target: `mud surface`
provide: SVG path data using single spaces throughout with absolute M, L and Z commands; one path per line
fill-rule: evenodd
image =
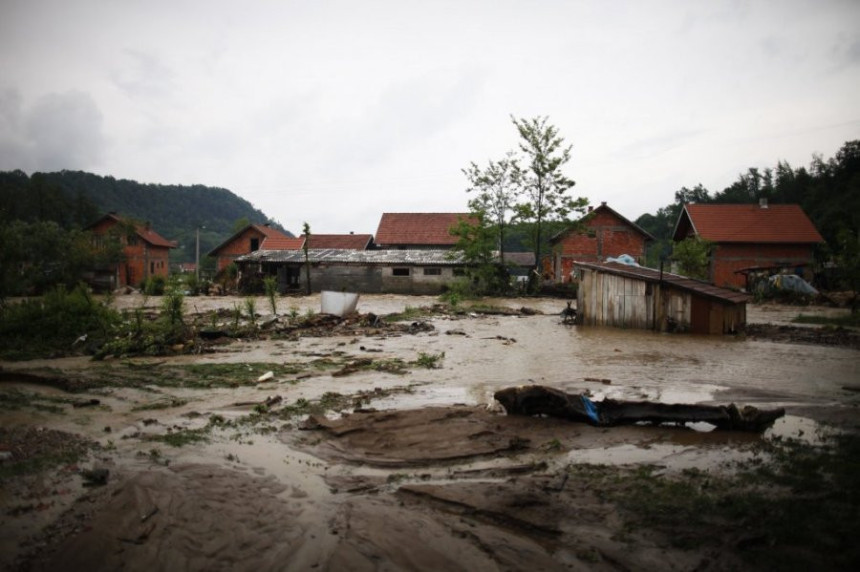
M 858 425 L 860 358 L 855 348 L 793 339 L 676 336 L 608 329 L 585 329 L 561 325 L 562 300 L 489 300 L 517 312 L 421 318 L 431 327 L 391 332 L 351 330 L 285 340 L 240 339 L 204 355 L 94 361 L 78 358 L 2 364 L 0 424 L 2 535 L 2 569 L 127 570 L 211 569 L 234 570 L 431 570 L 588 569 L 705 570 L 744 567 L 737 548 L 753 541 L 735 526 L 715 526 L 711 539 L 690 547 L 676 542 L 683 529 L 631 528 L 628 513 L 612 496 L 633 486 L 624 477 L 648 466 L 668 475 L 697 471 L 731 473 L 734 462 L 755 458 L 761 446 L 776 438 L 794 437 L 813 442 L 828 430 L 820 422 L 837 420 L 845 431 Z M 505 416 L 491 398 L 496 389 L 534 382 L 596 397 L 710 404 L 733 402 L 786 408 L 788 415 L 762 436 L 712 431 L 713 427 L 630 426 L 608 429 L 554 419 Z M 430 297 L 362 296 L 358 311 L 382 315 L 437 303 Z M 202 298 L 188 300 L 188 311 L 201 313 L 231 307 L 235 300 Z M 280 312 L 318 310 L 319 297 L 279 300 Z M 41 459 L 48 468 L 19 476 L 13 466 Z M 89 483 L 81 472 L 107 469 L 106 485 Z M 776 326 L 785 317 L 777 308 L 758 312 Z M 117 298 L 117 304 L 135 307 L 144 301 L 133 296 Z

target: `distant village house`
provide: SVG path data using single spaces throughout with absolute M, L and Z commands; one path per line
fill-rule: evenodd
M 84 278 L 94 286 L 112 289 L 125 286 L 139 286 L 150 277 L 157 276 L 167 277 L 169 273 L 169 250 L 177 247 L 176 243 L 165 239 L 152 229 L 149 222 L 142 224 L 127 221 L 112 211 L 84 229 L 93 234 L 96 248 L 102 247 L 107 239 L 113 235 L 120 241 L 123 247 L 123 261 L 106 268 L 93 269 Z
M 640 263 L 644 262 L 646 247 L 648 242 L 655 240 L 652 235 L 602 202 L 597 208 L 592 209 L 578 221 L 576 226 L 565 230 L 550 238 L 551 252 L 550 266 L 545 264 L 544 269 L 550 271 L 556 282 L 561 283 L 570 281 L 574 263 L 578 261 L 587 262 L 601 262 L 611 257 L 617 257 L 623 254 L 630 255 Z
M 747 277 L 751 272 L 764 271 L 772 273 L 787 271 L 801 275 L 811 281 L 814 248 L 824 241 L 811 221 L 798 205 L 788 204 L 768 205 L 765 198 L 758 204 L 688 204 L 684 206 L 675 228 L 673 239 L 679 241 L 692 237 L 699 237 L 713 243 L 708 280 L 720 287 L 748 288 Z

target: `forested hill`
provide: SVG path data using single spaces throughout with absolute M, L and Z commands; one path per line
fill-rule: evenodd
M 200 245 L 201 257 L 233 234 L 236 222 L 243 219 L 252 223 L 268 222 L 268 217 L 250 203 L 227 189 L 200 185 L 185 186 L 179 185 L 146 184 L 78 171 L 64 171 L 49 173 L 35 173 L 29 177 L 21 171 L 0 172 L 0 219 L 33 221 L 38 220 L 52 220 L 67 228 L 84 227 L 108 212 L 114 211 L 122 216 L 143 222 L 149 221 L 158 233 L 168 239 L 177 241 L 180 247 L 171 253 L 171 261 L 194 261 L 196 245 L 196 229 L 200 227 Z

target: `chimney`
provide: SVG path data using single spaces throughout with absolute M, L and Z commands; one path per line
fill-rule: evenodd
M 592 212 L 594 207 L 590 205 L 588 207 L 588 213 L 591 213 Z
M 606 207 L 607 204 L 606 201 L 602 201 L 601 204 L 602 207 Z
M 144 227 L 146 231 L 150 231 L 151 227 L 151 225 L 150 221 L 146 221 L 144 225 Z
M 767 209 L 768 207 L 768 199 L 763 197 L 759 199 L 759 205 L 761 209 Z

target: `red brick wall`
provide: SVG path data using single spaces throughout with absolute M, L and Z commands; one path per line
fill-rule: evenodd
M 125 261 L 119 264 L 116 270 L 117 286 L 123 286 L 127 285 L 138 286 L 148 277 L 158 275 L 167 278 L 169 271 L 169 248 L 149 244 L 139 236 L 135 235 L 124 248 Z M 114 220 L 106 219 L 91 228 L 93 234 L 101 235 L 107 234 L 116 224 Z
M 260 246 L 266 236 L 254 228 L 248 228 L 233 240 L 218 250 L 217 257 L 216 270 L 220 271 L 227 267 L 238 257 L 247 254 L 251 253 L 251 240 L 256 238 Z
M 751 267 L 761 267 L 781 265 L 792 265 L 811 264 L 813 257 L 813 247 L 809 245 L 785 244 L 718 244 L 715 248 L 712 258 L 712 281 L 715 285 L 739 288 L 746 287 L 744 275 L 734 273 L 738 270 Z
M 602 211 L 594 214 L 586 224 L 588 230 L 584 233 L 567 232 L 554 247 L 552 264 L 556 282 L 569 282 L 573 261 L 594 262 L 602 261 L 609 257 L 616 257 L 622 254 L 627 254 L 641 261 L 645 253 L 645 237 L 610 212 Z

